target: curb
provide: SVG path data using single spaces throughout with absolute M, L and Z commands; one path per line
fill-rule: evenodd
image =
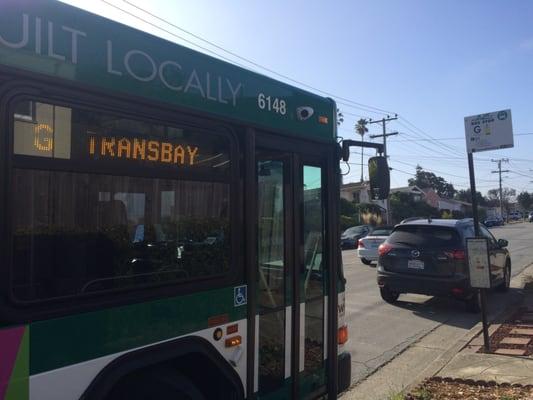
M 425 380 L 425 381 L 430 382 L 446 382 L 462 384 L 473 385 L 495 386 L 506 387 L 512 387 L 528 389 L 533 389 L 533 384 L 507 383 L 508 382 L 499 383 L 492 381 L 467 379 L 455 378 L 450 378 L 432 377 Z
M 432 378 L 436 375 L 450 362 L 452 358 L 462 350 L 471 340 L 482 332 L 482 322 L 478 322 L 475 326 L 471 328 L 468 332 L 445 351 L 441 356 L 436 359 L 414 378 L 412 382 L 405 387 L 402 391 L 404 393 L 409 393 L 429 377 Z M 510 304 L 501 312 L 495 315 L 489 320 L 489 324 L 496 320 L 501 318 L 508 314 L 510 310 L 523 302 L 523 295 L 521 299 Z M 522 271 L 512 279 L 521 279 L 525 273 L 533 264 L 532 262 L 524 267 Z

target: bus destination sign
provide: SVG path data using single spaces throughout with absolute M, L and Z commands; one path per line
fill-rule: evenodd
M 156 140 L 149 140 L 138 138 L 119 137 L 90 135 L 88 150 L 92 159 L 111 158 L 109 159 L 143 160 L 164 164 L 184 165 L 191 166 L 196 164 L 199 151 L 198 146 L 193 146 Z

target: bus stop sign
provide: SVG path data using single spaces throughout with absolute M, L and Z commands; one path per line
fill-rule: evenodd
M 471 116 L 464 118 L 465 126 L 466 145 L 468 153 L 514 147 L 511 114 L 511 110 L 502 110 L 494 112 Z
M 467 238 L 467 249 L 470 283 L 471 287 L 476 288 L 491 288 L 490 269 L 490 262 L 488 248 L 488 242 L 486 238 Z

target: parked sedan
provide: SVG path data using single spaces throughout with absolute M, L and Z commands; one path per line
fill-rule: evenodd
M 372 233 L 365 237 L 358 240 L 358 256 L 365 265 L 369 265 L 373 262 L 377 262 L 378 258 L 378 249 L 379 245 L 385 241 L 392 231 L 393 227 L 391 226 L 381 226 L 383 227 L 378 227 L 373 230 Z
M 521 220 L 523 218 L 522 213 L 518 211 L 514 211 L 509 214 L 509 219 L 512 220 L 516 220 L 514 221 Z
M 364 237 L 369 234 L 372 230 L 372 225 L 359 225 L 361 226 L 356 226 L 348 228 L 342 233 L 341 238 L 341 249 L 356 249 L 357 245 L 359 239 Z
M 489 218 L 484 221 L 484 225 L 487 227 L 491 227 L 504 225 L 503 224 L 503 220 L 499 218 Z

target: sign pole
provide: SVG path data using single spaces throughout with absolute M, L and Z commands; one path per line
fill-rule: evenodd
M 475 184 L 473 152 L 510 148 L 514 146 L 511 112 L 511 109 L 470 116 L 464 118 L 465 128 L 466 149 L 467 149 L 474 224 L 476 238 L 471 241 L 472 247 L 468 252 L 473 254 L 468 256 L 471 288 L 478 288 L 481 308 L 485 351 L 489 352 L 490 348 L 487 321 L 486 289 L 491 287 L 490 264 L 490 257 L 488 253 L 488 240 L 481 237 L 478 216 L 477 194 Z M 469 241 L 467 238 L 467 248 Z
M 472 207 L 474 226 L 475 232 L 475 236 L 478 237 L 480 236 L 479 220 L 478 215 L 478 208 L 476 191 L 475 180 L 474 168 L 473 155 L 471 152 L 468 152 L 468 162 L 469 172 L 470 184 L 472 200 Z
M 475 235 L 477 237 L 481 237 L 480 232 L 478 213 L 477 196 L 476 188 L 475 183 L 475 178 L 473 156 L 472 152 L 468 152 L 468 160 L 470 183 L 471 192 L 472 200 L 472 209 L 474 225 Z M 478 293 L 480 300 L 481 306 L 482 320 L 484 343 L 484 350 L 489 353 L 490 350 L 490 344 L 489 340 L 487 319 L 486 308 L 486 288 L 479 288 Z

